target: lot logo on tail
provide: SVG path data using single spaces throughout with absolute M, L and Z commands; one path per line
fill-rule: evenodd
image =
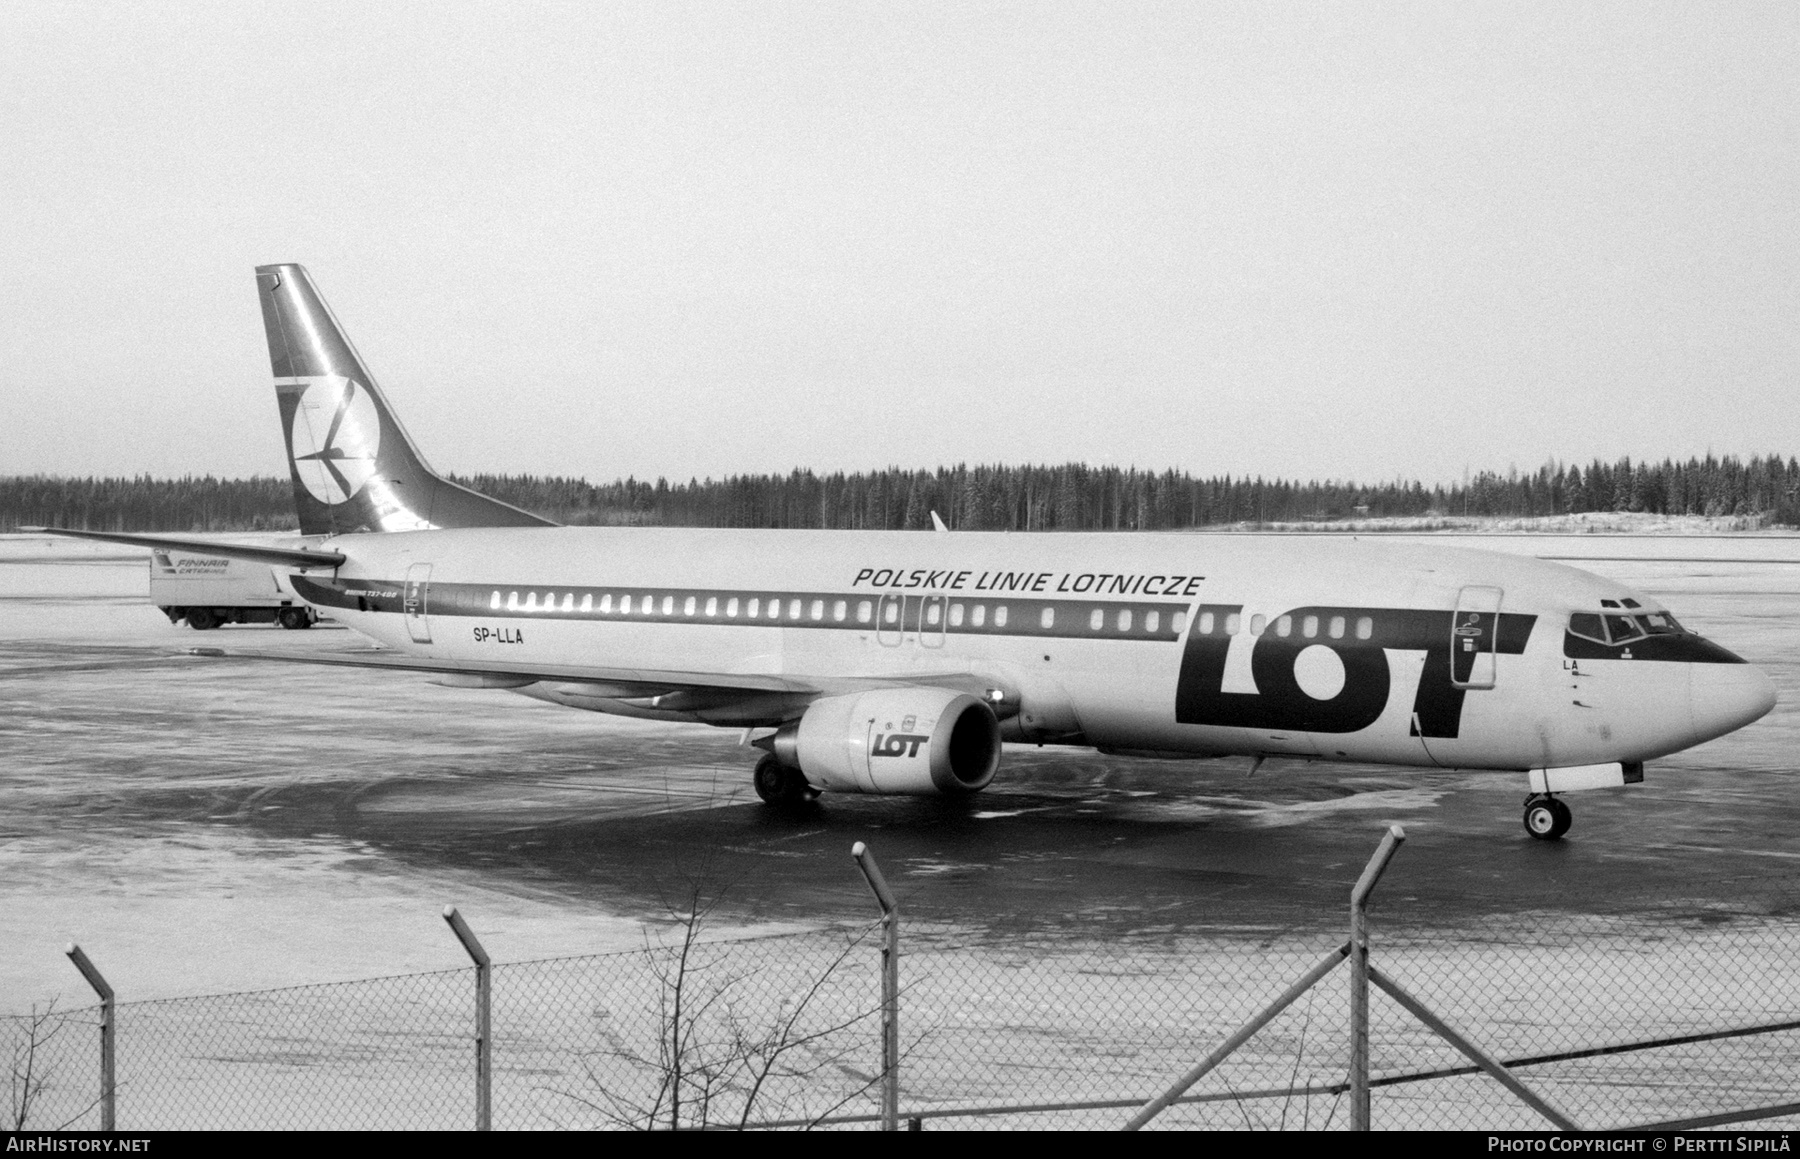
M 294 413 L 289 444 L 295 470 L 307 490 L 322 503 L 334 505 L 346 502 L 363 488 L 375 471 L 381 439 L 379 414 L 371 392 L 354 380 L 341 376 L 320 376 L 309 380 Z

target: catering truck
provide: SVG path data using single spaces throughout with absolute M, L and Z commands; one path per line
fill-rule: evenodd
M 229 623 L 278 623 L 286 629 L 306 629 L 317 620 L 316 612 L 295 594 L 286 568 L 178 548 L 152 549 L 149 576 L 149 599 L 176 624 L 184 621 L 195 630 L 207 630 Z M 298 543 L 294 536 L 286 536 L 283 541 Z

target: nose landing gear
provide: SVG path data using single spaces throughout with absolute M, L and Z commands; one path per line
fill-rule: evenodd
M 1534 838 L 1542 840 L 1553 840 L 1561 838 L 1569 829 L 1572 823 L 1572 815 L 1567 805 L 1560 800 L 1548 794 L 1536 794 L 1526 799 L 1523 820 L 1526 831 Z

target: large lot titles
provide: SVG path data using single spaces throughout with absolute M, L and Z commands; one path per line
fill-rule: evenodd
M 1035 572 L 869 568 L 862 568 L 851 585 L 876 589 L 932 589 L 949 591 L 1042 592 L 1110 594 L 1149 596 L 1195 596 L 1205 576 L 1190 575 Z

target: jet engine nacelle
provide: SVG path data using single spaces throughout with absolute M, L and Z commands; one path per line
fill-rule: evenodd
M 982 790 L 994 777 L 1002 751 L 999 726 L 992 709 L 974 696 L 943 689 L 901 688 L 827 697 L 812 702 L 798 721 L 783 727 L 774 738 L 774 752 L 783 763 L 799 768 L 809 783 L 818 789 L 883 794 L 959 794 Z

